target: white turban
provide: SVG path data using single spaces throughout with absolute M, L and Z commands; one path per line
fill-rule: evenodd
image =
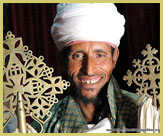
M 110 45 L 114 47 L 118 47 L 120 42 L 120 40 L 124 33 L 124 28 L 125 20 L 123 16 L 117 10 L 116 6 L 112 3 L 65 3 L 67 4 L 62 3 L 57 5 L 57 13 L 52 26 L 51 31 L 52 37 L 59 50 L 61 50 L 66 47 L 79 42 L 90 41 L 95 41 L 108 43 Z

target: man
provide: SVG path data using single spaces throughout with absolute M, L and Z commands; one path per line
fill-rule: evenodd
M 71 82 L 70 95 L 65 98 L 53 106 L 51 110 L 53 114 L 51 118 L 43 126 L 43 132 L 48 133 L 60 133 L 97 132 L 107 132 L 107 133 L 116 131 L 125 132 L 125 128 L 137 128 L 137 110 L 135 102 L 138 97 L 134 94 L 121 90 L 112 74 L 113 69 L 115 68 L 119 53 L 118 47 L 120 42 L 120 40 L 124 33 L 124 28 L 125 20 L 123 16 L 119 14 L 114 4 L 110 3 L 76 3 L 70 4 L 58 4 L 57 9 L 57 13 L 51 30 L 53 39 L 55 43 L 60 51 L 63 66 L 66 71 Z M 39 132 L 42 129 L 33 122 L 31 125 Z M 115 128 L 119 128 L 119 130 L 113 129 Z
M 115 68 L 119 53 L 118 47 L 120 43 L 120 40 L 124 33 L 124 28 L 125 20 L 123 16 L 119 14 L 114 4 L 110 3 L 71 3 L 67 4 L 58 4 L 57 9 L 57 13 L 51 29 L 52 37 L 60 52 L 61 63 L 71 82 L 70 93 L 68 96 L 61 100 L 51 108 L 52 116 L 42 127 L 34 120 L 28 127 L 33 132 L 38 131 L 36 132 L 51 133 L 106 133 L 115 132 L 133 132 L 133 127 L 137 128 L 138 115 L 136 102 L 139 96 L 121 89 L 119 87 L 112 73 L 113 69 Z M 134 132 L 138 131 L 135 128 Z

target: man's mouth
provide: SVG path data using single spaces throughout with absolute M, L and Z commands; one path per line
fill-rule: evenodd
M 95 84 L 100 81 L 101 77 L 99 76 L 95 76 L 97 77 L 80 77 L 79 80 L 84 84 Z

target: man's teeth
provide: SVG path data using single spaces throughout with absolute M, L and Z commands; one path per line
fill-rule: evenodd
M 82 83 L 91 84 L 97 83 L 99 80 L 82 80 Z

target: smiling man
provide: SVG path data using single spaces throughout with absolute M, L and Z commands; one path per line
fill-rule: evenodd
M 28 133 L 35 133 L 39 132 L 48 133 L 100 133 L 123 132 L 140 132 L 141 130 L 135 128 L 140 128 L 146 132 L 145 128 L 153 130 L 154 133 L 157 128 L 160 128 L 160 112 L 152 104 L 152 99 L 147 98 L 143 99 L 144 103 L 140 102 L 138 106 L 136 103 L 139 97 L 139 96 L 121 89 L 120 88 L 116 80 L 112 74 L 113 69 L 115 68 L 119 53 L 118 47 L 119 47 L 121 37 L 123 36 L 124 32 L 125 18 L 117 10 L 116 6 L 112 3 L 63 3 L 57 5 L 57 13 L 50 31 L 55 44 L 59 50 L 59 58 L 63 67 L 63 69 L 67 75 L 71 83 L 71 87 L 69 89 L 70 94 L 63 99 L 56 103 L 54 105 L 51 109 L 52 114 L 43 126 L 34 121 L 29 125 L 27 123 Z M 17 121 L 14 117 L 3 130 L 7 133 L 18 132 L 17 125 L 16 126 Z
M 70 55 L 68 56 L 69 60 L 68 66 L 68 73 L 75 85 L 77 89 L 77 92 L 79 96 L 79 98 L 83 99 L 92 100 L 96 99 L 96 97 L 99 93 L 100 91 L 109 80 L 112 73 L 112 71 L 115 66 L 118 56 L 118 49 L 115 50 L 113 55 L 112 56 L 111 49 L 112 47 L 105 43 L 101 42 L 83 42 L 81 43 L 75 44 L 75 45 L 71 47 Z
M 74 95 L 76 98 L 76 100 L 79 104 L 80 108 L 81 108 L 84 115 L 87 123 L 92 122 L 93 122 L 93 117 L 96 113 L 95 112 L 95 107 L 96 109 L 95 102 L 99 100 L 103 98 L 98 99 L 98 94 L 100 94 L 100 92 L 104 86 L 109 80 L 112 73 L 113 68 L 114 68 L 117 61 L 118 55 L 118 49 L 115 49 L 113 55 L 111 51 L 113 47 L 105 43 L 101 42 L 96 42 L 90 41 L 88 42 L 84 42 L 78 43 L 71 47 L 71 49 L 70 53 L 68 57 L 68 74 L 75 87 L 73 88 L 76 88 L 72 90 L 75 90 Z
M 55 104 L 51 110 L 52 116 L 43 126 L 43 132 L 48 133 L 80 133 L 78 132 L 96 133 L 125 132 L 127 128 L 137 128 L 137 110 L 135 102 L 138 96 L 120 89 L 115 79 L 112 75 L 112 72 L 116 65 L 119 54 L 118 47 L 120 43 L 120 40 L 124 33 L 125 18 L 117 10 L 116 6 L 112 3 L 73 3 L 63 4 L 57 4 L 57 12 L 51 30 L 52 37 L 56 45 L 60 52 L 61 63 L 71 82 L 70 93 L 69 95 Z M 33 123 L 32 126 L 38 131 L 41 129 Z

